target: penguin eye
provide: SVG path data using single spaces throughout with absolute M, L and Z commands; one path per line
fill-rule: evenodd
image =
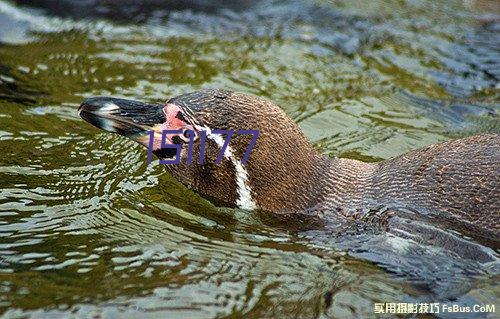
M 193 141 L 195 141 L 198 139 L 198 135 L 196 131 L 188 129 L 184 129 L 182 133 L 182 135 L 179 135 L 182 140 L 187 143 L 188 142 L 189 142 L 192 135 L 193 133 L 194 135 Z

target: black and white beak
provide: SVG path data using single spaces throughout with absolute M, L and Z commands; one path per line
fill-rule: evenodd
M 152 130 L 155 126 L 165 122 L 165 116 L 162 109 L 163 105 L 148 104 L 131 100 L 108 97 L 93 97 L 84 100 L 78 110 L 80 117 L 95 126 L 106 131 L 119 134 L 134 139 L 141 135 L 147 134 L 149 130 Z

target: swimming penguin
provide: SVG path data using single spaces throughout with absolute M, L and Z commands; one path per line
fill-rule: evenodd
M 497 248 L 500 223 L 500 134 L 483 134 L 432 145 L 378 163 L 370 163 L 349 159 L 327 157 L 315 150 L 297 125 L 275 104 L 255 96 L 219 89 L 193 92 L 173 98 L 162 105 L 153 105 L 129 100 L 107 97 L 94 97 L 86 99 L 78 110 L 82 118 L 97 127 L 130 138 L 151 149 L 161 159 L 168 159 L 175 155 L 170 148 L 161 148 L 160 137 L 162 130 L 177 130 L 178 134 L 166 135 L 166 144 L 180 146 L 180 163 L 166 165 L 167 170 L 183 184 L 204 196 L 230 206 L 237 206 L 244 209 L 258 209 L 279 214 L 292 214 L 302 212 L 328 214 L 335 220 L 370 219 L 370 211 L 376 210 L 383 220 L 399 214 L 412 214 L 412 218 L 426 220 L 493 243 Z M 228 145 L 221 163 L 215 163 L 227 136 L 214 134 L 213 130 L 256 130 L 259 135 L 246 164 L 241 164 L 253 136 L 235 133 Z M 199 146 L 202 134 L 207 139 L 202 151 Z M 194 132 L 193 144 L 189 144 L 189 132 Z M 198 164 L 201 154 L 205 157 L 203 165 Z M 158 139 L 151 139 L 151 130 Z M 191 155 L 191 164 L 185 163 Z M 191 146 L 192 152 L 186 150 Z

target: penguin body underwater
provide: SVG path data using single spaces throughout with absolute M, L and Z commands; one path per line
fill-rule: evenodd
M 369 219 L 369 211 L 374 207 L 385 207 L 388 212 L 381 219 L 390 219 L 393 214 L 412 214 L 411 218 L 427 220 L 489 243 L 498 248 L 500 221 L 500 134 L 482 134 L 432 145 L 390 159 L 375 163 L 339 158 L 332 159 L 320 154 L 308 141 L 298 126 L 275 104 L 251 95 L 217 89 L 189 93 L 171 99 L 161 106 L 108 97 L 95 97 L 84 100 L 79 109 L 80 116 L 98 128 L 128 137 L 147 147 L 152 146 L 154 154 L 161 158 L 169 158 L 173 155 L 171 151 L 163 149 L 159 143 L 149 144 L 149 131 L 159 136 L 163 130 L 175 130 L 180 133 L 165 136 L 167 144 L 180 145 L 180 162 L 165 167 L 179 181 L 200 194 L 229 206 L 237 206 L 244 209 L 258 209 L 278 214 L 291 215 L 305 211 L 309 214 L 329 212 L 334 220 Z M 240 164 L 252 137 L 243 135 L 234 135 L 220 164 L 214 164 L 226 136 L 217 137 L 209 132 L 216 130 L 258 130 L 259 136 L 245 166 Z M 203 130 L 209 131 L 203 151 L 204 165 L 197 164 L 200 156 L 199 136 Z M 185 131 L 195 132 L 192 154 L 188 154 L 188 139 Z M 185 163 L 188 155 L 193 156 L 191 165 Z

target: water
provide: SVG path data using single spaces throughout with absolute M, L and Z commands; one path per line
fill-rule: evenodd
M 125 138 L 97 130 L 79 118 L 75 110 L 85 96 L 113 95 L 153 102 L 201 88 L 222 87 L 255 94 L 275 101 L 295 120 L 321 153 L 370 161 L 382 160 L 428 144 L 474 133 L 500 131 L 498 119 L 478 114 L 461 114 L 440 103 L 418 109 L 390 98 L 392 92 L 403 90 L 427 99 L 451 101 L 457 105 L 498 105 L 500 69 L 500 12 L 496 1 L 230 1 L 205 1 L 173 2 L 169 7 L 157 0 L 120 2 L 98 1 L 4 1 L 0 1 L 0 269 L 0 313 L 6 318 L 106 317 L 113 318 L 305 317 L 370 318 L 376 302 L 455 302 L 462 305 L 499 303 L 498 269 L 464 260 L 441 264 L 439 257 L 421 258 L 421 274 L 402 274 L 387 265 L 374 263 L 363 252 L 351 253 L 351 247 L 328 241 L 328 236 L 291 229 L 286 223 L 255 213 L 216 207 L 180 185 L 160 165 L 146 165 L 147 151 Z M 443 317 L 457 318 L 457 314 L 439 314 Z M 436 271 L 441 277 L 428 277 Z

